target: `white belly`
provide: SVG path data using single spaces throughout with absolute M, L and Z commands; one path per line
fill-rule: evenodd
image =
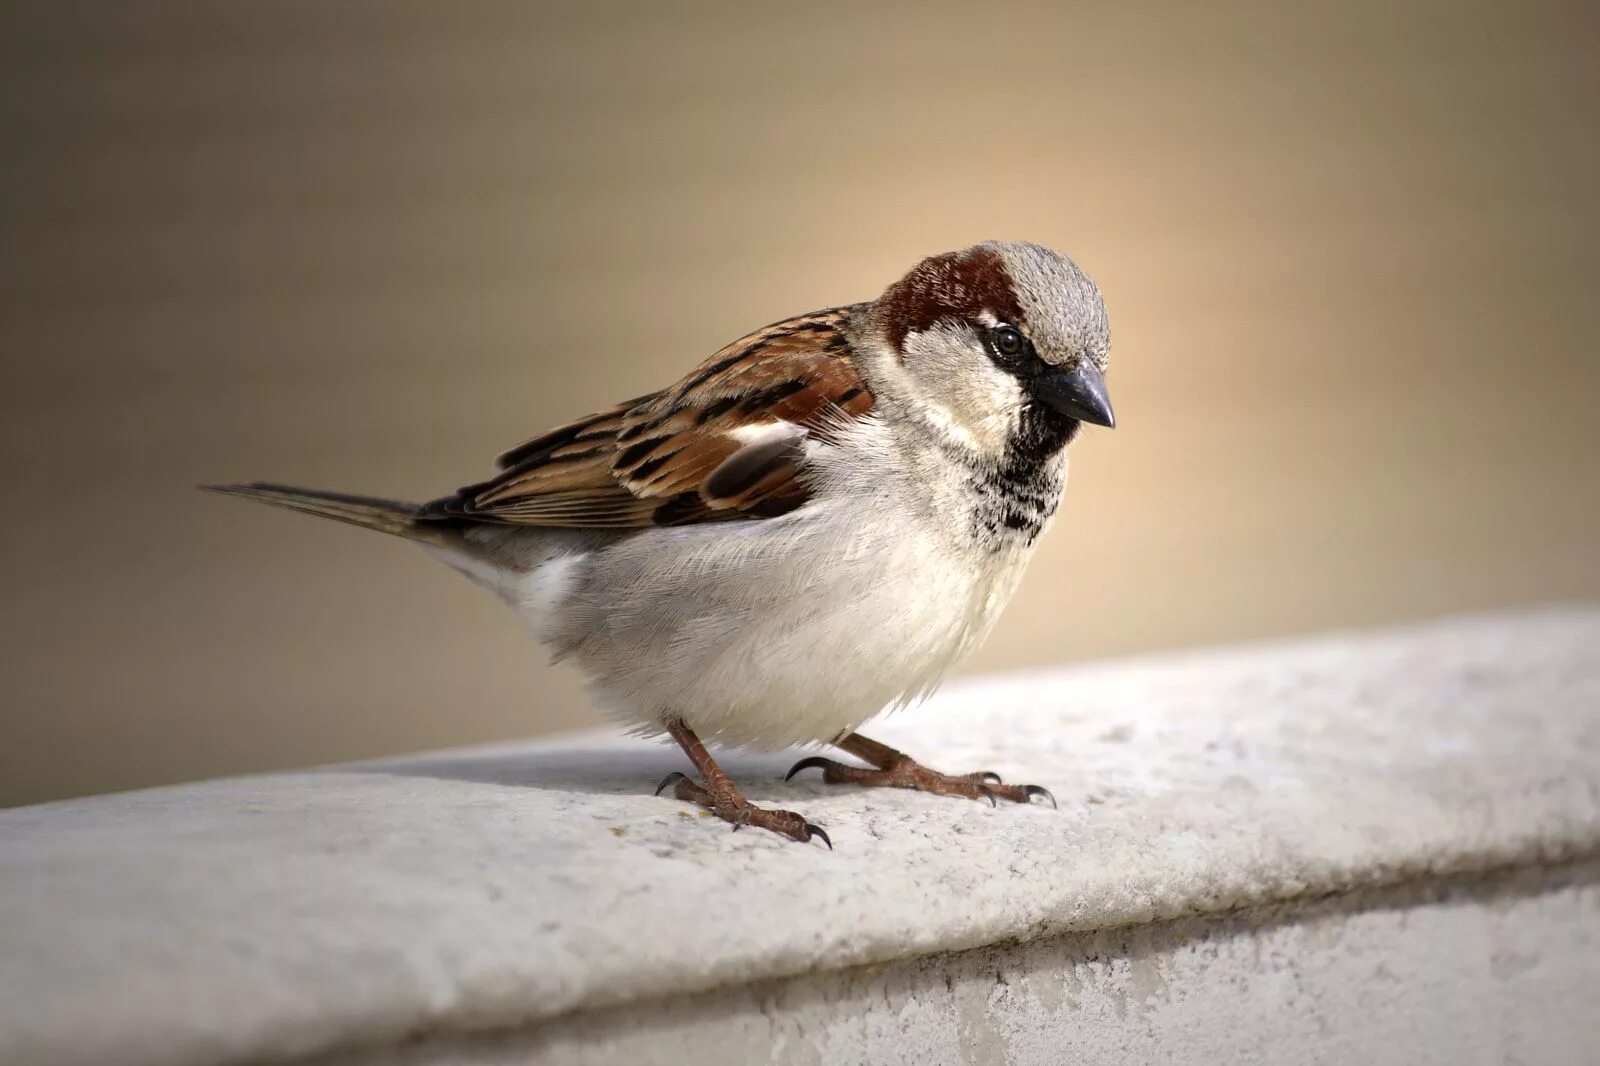
M 726 745 L 770 748 L 834 740 L 881 711 L 925 696 L 987 633 L 1014 589 L 1032 552 L 1027 542 L 977 544 L 972 530 L 969 480 L 923 463 L 913 472 L 886 458 L 896 453 L 885 440 L 862 440 L 860 452 L 844 446 L 815 454 L 811 471 L 817 492 L 805 506 L 780 518 L 649 529 L 623 535 L 507 534 L 519 538 L 525 568 L 489 583 L 526 619 L 538 637 L 585 673 L 601 706 L 646 734 L 679 717 L 704 738 Z M 870 420 L 851 429 L 862 437 L 887 431 Z
M 541 637 L 585 673 L 605 710 L 647 733 L 678 716 L 703 737 L 724 745 L 773 748 L 835 739 L 884 709 L 926 696 L 949 669 L 986 634 L 1018 579 L 1026 558 L 1015 554 L 974 562 L 932 532 L 840 519 L 828 507 L 846 508 L 842 501 L 775 520 L 657 530 L 537 568 L 527 576 L 528 596 L 507 595 Z M 559 568 L 559 601 L 551 612 L 555 568 Z

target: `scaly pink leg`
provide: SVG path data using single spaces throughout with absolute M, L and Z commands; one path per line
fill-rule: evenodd
M 670 784 L 675 784 L 675 796 L 681 800 L 695 803 L 710 810 L 733 825 L 736 830 L 748 825 L 769 830 L 799 842 L 808 842 L 814 837 L 821 838 L 831 851 L 831 841 L 824 831 L 794 812 L 761 808 L 744 799 L 695 734 L 680 719 L 668 724 L 668 731 L 684 750 L 700 775 L 700 783 L 679 772 L 671 773 L 656 789 L 657 795 Z
M 989 800 L 993 806 L 997 799 L 1026 804 L 1038 795 L 1048 799 L 1054 808 L 1056 803 L 1052 795 L 1039 785 L 1004 785 L 997 774 L 988 771 L 958 775 L 943 774 L 923 766 L 904 753 L 858 734 L 853 733 L 835 742 L 835 746 L 870 763 L 874 768 L 858 767 L 816 755 L 798 761 L 785 776 L 787 780 L 803 769 L 819 767 L 823 769 L 823 781 L 828 784 L 851 783 L 867 786 L 908 788 L 937 794 Z

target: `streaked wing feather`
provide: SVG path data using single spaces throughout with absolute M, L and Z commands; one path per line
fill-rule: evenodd
M 496 465 L 504 471 L 532 462 L 536 462 L 560 449 L 587 448 L 596 443 L 613 439 L 624 415 L 634 408 L 655 401 L 661 393 L 652 393 L 610 407 L 541 434 L 497 456 Z
M 808 494 L 803 475 L 803 441 L 808 434 L 825 441 L 840 419 L 865 417 L 874 402 L 855 369 L 845 329 L 860 305 L 813 313 L 770 325 L 725 347 L 669 389 L 616 405 L 536 437 L 500 456 L 501 475 L 429 506 L 432 514 L 501 523 L 588 528 L 616 528 L 776 516 L 803 504 Z

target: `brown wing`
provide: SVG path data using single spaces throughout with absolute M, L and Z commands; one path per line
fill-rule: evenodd
M 845 329 L 857 306 L 818 312 L 776 323 L 727 345 L 674 387 L 596 413 L 537 437 L 500 456 L 501 475 L 429 506 L 432 514 L 511 524 L 591 528 L 610 528 L 775 516 L 805 502 L 808 490 L 800 471 L 803 441 L 808 434 L 825 437 L 838 418 L 861 417 L 871 410 L 873 400 L 855 370 Z

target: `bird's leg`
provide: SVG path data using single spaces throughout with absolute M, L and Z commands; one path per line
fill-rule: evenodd
M 817 836 L 831 849 L 831 841 L 824 831 L 794 812 L 760 808 L 743 798 L 697 736 L 678 718 L 667 724 L 668 733 L 681 745 L 702 779 L 698 782 L 677 771 L 670 775 L 656 788 L 657 795 L 669 784 L 675 784 L 674 795 L 680 800 L 695 803 L 708 809 L 724 820 L 733 824 L 735 831 L 747 825 L 767 829 L 799 842 L 807 842 Z
M 786 776 L 786 781 L 802 769 L 821 767 L 825 784 L 851 783 L 869 786 L 908 788 L 937 794 L 989 800 L 992 805 L 998 798 L 1018 803 L 1029 803 L 1036 795 L 1047 799 L 1055 806 L 1054 796 L 1038 785 L 1003 785 L 998 774 L 988 771 L 959 775 L 946 775 L 923 766 L 904 753 L 856 733 L 852 733 L 835 742 L 835 746 L 871 764 L 872 768 L 860 767 L 817 756 L 809 757 L 795 764 Z

